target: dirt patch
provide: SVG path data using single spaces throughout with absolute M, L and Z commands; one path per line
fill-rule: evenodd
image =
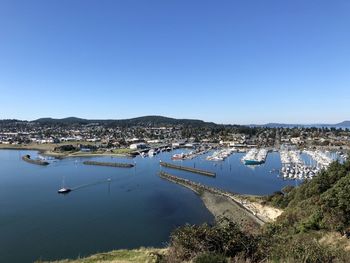
M 341 235 L 340 233 L 336 232 L 331 232 L 324 234 L 320 240 L 319 241 L 320 243 L 324 245 L 338 247 L 342 248 L 346 251 L 349 251 L 350 253 L 350 239 L 347 238 Z
M 215 194 L 205 191 L 201 195 L 202 200 L 207 208 L 215 217 L 217 219 L 220 217 L 226 217 L 236 223 L 244 230 L 248 231 L 252 233 L 256 233 L 260 232 L 260 224 L 252 214 L 251 214 L 232 200 L 228 198 L 221 195 Z

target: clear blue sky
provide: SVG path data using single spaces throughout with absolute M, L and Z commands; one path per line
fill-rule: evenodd
M 125 118 L 147 115 L 160 115 L 183 118 L 197 118 L 220 123 L 238 123 L 242 124 L 275 122 L 296 123 L 338 122 L 350 118 L 350 0 L 296 0 L 258 0 L 254 1 L 214 0 L 137 0 L 112 1 L 96 0 L 52 0 L 32 1 L 0 0 L 0 118 L 34 119 L 42 117 Z

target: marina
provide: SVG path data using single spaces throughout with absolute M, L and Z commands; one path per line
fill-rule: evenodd
M 329 166 L 332 161 L 338 159 L 336 158 L 332 159 L 331 156 L 326 154 L 327 153 L 319 150 L 314 151 L 306 150 L 303 152 L 308 155 L 312 158 L 314 162 L 314 166 L 316 166 L 319 168 L 325 168 Z
M 293 150 L 282 150 L 280 151 L 282 167 L 280 173 L 281 176 L 286 179 L 309 179 L 316 175 L 316 173 L 320 170 L 318 167 L 305 165 L 305 164 L 301 157 L 300 152 L 301 151 Z
M 284 149 L 280 151 L 282 167 L 280 173 L 281 176 L 286 179 L 300 179 L 298 180 L 306 179 L 310 179 L 317 175 L 317 173 L 323 169 L 326 169 L 332 162 L 337 160 L 341 160 L 339 153 L 335 152 L 332 153 L 319 150 L 306 150 L 302 151 L 293 149 Z M 304 158 L 301 156 L 304 155 Z
M 177 154 L 175 154 L 172 156 L 172 160 L 190 160 L 196 158 L 201 155 L 208 153 L 209 150 L 205 149 L 196 149 L 198 150 L 193 150 L 187 153 L 182 152 Z
M 233 148 L 226 148 L 228 149 L 223 149 L 218 151 L 214 151 L 211 155 L 206 158 L 209 161 L 223 161 L 233 153 L 237 150 Z
M 246 165 L 259 165 L 265 163 L 268 152 L 265 148 L 260 149 L 252 148 L 254 149 L 250 149 L 242 159 L 242 162 Z

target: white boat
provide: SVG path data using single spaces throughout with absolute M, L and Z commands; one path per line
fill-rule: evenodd
M 64 188 L 64 187 L 58 190 L 59 195 L 60 194 L 65 194 L 71 192 L 71 189 L 69 188 Z
M 172 156 L 172 160 L 179 160 L 183 159 L 185 155 L 183 154 L 185 153 L 181 153 L 179 154 L 175 154 Z
M 142 153 L 141 151 L 140 156 L 143 158 L 147 156 L 147 153 L 143 152 Z
M 64 186 L 65 184 L 65 179 L 63 176 L 62 183 L 62 188 L 58 190 L 58 193 L 61 194 L 66 194 L 72 191 L 73 190 Z

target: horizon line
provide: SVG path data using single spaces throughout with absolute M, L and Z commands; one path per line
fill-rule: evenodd
M 161 117 L 180 120 L 197 120 L 209 123 L 213 123 L 219 125 L 230 125 L 253 126 L 261 126 L 270 124 L 289 125 L 293 125 L 297 126 L 298 125 L 302 126 L 313 125 L 336 125 L 341 123 L 344 122 L 350 121 L 350 120 L 345 120 L 339 121 L 335 123 L 327 122 L 319 122 L 299 123 L 277 122 L 278 121 L 259 123 L 251 123 L 247 124 L 233 123 L 221 123 L 213 121 L 208 121 L 203 119 L 195 118 L 191 118 L 173 117 L 161 115 L 144 115 L 140 116 L 125 118 L 83 118 L 74 116 L 62 117 L 42 117 L 34 119 L 28 120 L 30 119 L 9 118 L 6 118 L 0 119 L 0 121 L 7 120 L 13 120 L 33 122 L 40 119 L 50 119 L 61 120 L 70 118 L 74 118 L 79 119 L 92 121 L 96 120 L 97 121 L 107 121 L 105 120 L 113 121 L 126 120 L 147 117 Z

